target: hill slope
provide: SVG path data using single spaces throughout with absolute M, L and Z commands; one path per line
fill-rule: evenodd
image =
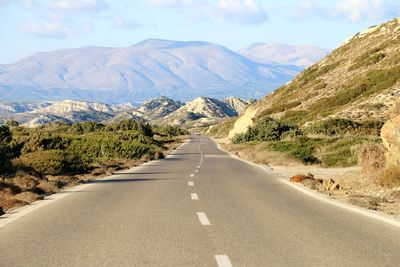
M 149 98 L 153 98 L 163 95 L 179 100 L 189 100 L 201 95 L 222 98 L 232 95 L 248 98 L 262 96 L 294 77 L 302 69 L 295 66 L 282 66 L 275 64 L 264 64 L 256 63 L 224 47 L 215 44 L 203 42 L 184 42 L 150 39 L 125 48 L 86 47 L 74 49 L 67 49 L 50 52 L 38 53 L 20 60 L 13 64 L 0 66 L 0 92 L 2 99 L 11 101 L 40 100 L 52 100 L 75 99 L 109 103 L 133 102 L 141 102 Z
M 400 17 L 386 23 L 369 28 L 367 31 L 357 34 L 339 47 L 321 61 L 302 72 L 293 80 L 263 99 L 248 107 L 245 112 L 236 122 L 233 129 L 230 133 L 231 138 L 235 133 L 244 132 L 251 123 L 255 117 L 270 116 L 302 124 L 325 119 L 331 117 L 339 117 L 358 121 L 369 120 L 385 121 L 387 117 L 387 111 L 400 97 Z

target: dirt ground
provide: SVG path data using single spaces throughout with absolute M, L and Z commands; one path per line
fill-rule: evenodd
M 312 174 L 313 179 L 306 179 L 300 182 L 304 186 L 335 199 L 357 206 L 368 209 L 378 211 L 400 218 L 400 188 L 383 188 L 377 185 L 363 174 L 360 167 L 336 168 L 323 168 L 317 165 L 306 166 L 284 154 L 279 152 L 272 152 L 265 150 L 261 144 L 254 147 L 249 147 L 245 145 L 232 145 L 227 143 L 226 140 L 218 140 L 221 147 L 226 150 L 243 159 L 265 166 L 278 176 L 288 180 L 295 175 L 303 175 Z

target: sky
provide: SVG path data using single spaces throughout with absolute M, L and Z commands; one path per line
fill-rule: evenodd
M 87 46 L 123 47 L 132 45 L 143 40 L 153 38 L 184 41 L 205 41 L 221 44 L 232 50 L 237 50 L 253 43 L 272 42 L 296 45 L 308 45 L 332 49 L 338 46 L 349 37 L 372 26 L 400 16 L 400 0 L 394 0 L 225 0 L 0 0 L 0 45 L 0 64 L 8 64 L 36 52 Z

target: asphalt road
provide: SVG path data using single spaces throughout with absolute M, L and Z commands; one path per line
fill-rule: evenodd
M 98 182 L 38 209 L 0 228 L 0 266 L 225 266 L 400 266 L 400 229 L 378 221 L 316 200 L 284 184 L 261 169 L 231 157 L 219 149 L 212 140 L 204 137 L 193 137 L 190 141 L 164 160 L 156 161 L 122 175 L 114 175 L 111 180 Z

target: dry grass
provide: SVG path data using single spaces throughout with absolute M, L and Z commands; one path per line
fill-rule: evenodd
M 24 192 L 17 194 L 12 197 L 12 199 L 14 199 L 26 202 L 27 203 L 31 203 L 37 200 L 42 199 L 43 199 L 43 196 L 41 196 L 35 193 L 29 191 L 25 191 L 27 192 Z
M 382 144 L 371 143 L 367 143 L 362 145 L 359 149 L 358 154 L 358 162 L 362 170 L 362 175 L 372 181 L 375 181 L 383 171 L 386 165 L 385 149 Z
M 387 187 L 391 188 L 393 187 L 400 186 L 400 169 L 398 166 L 390 165 L 385 169 L 377 179 L 376 182 L 379 185 L 383 187 Z
M 400 102 L 396 102 L 387 112 L 387 114 L 389 118 L 389 119 L 393 119 L 395 117 L 400 114 Z

